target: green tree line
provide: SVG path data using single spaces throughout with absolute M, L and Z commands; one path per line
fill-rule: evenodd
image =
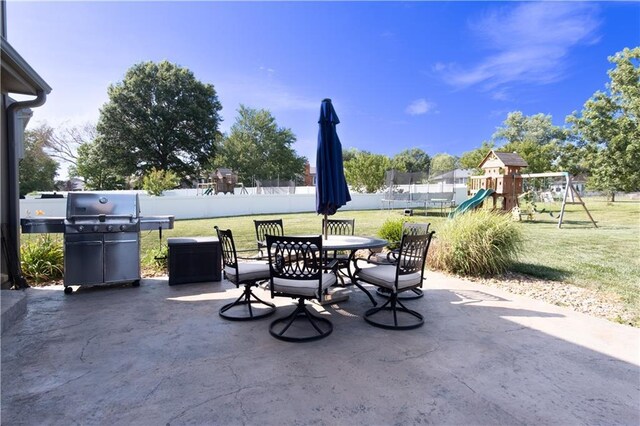
M 145 175 L 169 170 L 178 178 L 165 180 L 189 185 L 201 176 L 217 167 L 233 168 L 246 183 L 254 179 L 301 179 L 306 159 L 295 152 L 296 135 L 289 129 L 278 125 L 275 118 L 268 110 L 251 108 L 241 105 L 228 135 L 220 132 L 222 106 L 213 85 L 199 82 L 189 69 L 164 61 L 159 63 L 147 62 L 136 64 L 127 71 L 122 81 L 108 87 L 109 100 L 101 109 L 98 125 L 54 130 L 45 125 L 27 133 L 25 139 L 25 159 L 20 163 L 21 193 L 52 188 L 58 166 L 53 159 L 68 161 L 70 175 L 83 178 L 88 189 L 117 189 L 141 186 Z M 480 146 L 457 157 L 446 153 L 430 155 L 420 148 L 411 148 L 392 156 L 351 149 L 344 150 L 345 174 L 350 185 L 355 191 L 376 192 L 383 188 L 385 172 L 391 169 L 406 172 L 440 173 L 457 167 L 475 169 L 491 149 L 520 154 L 529 165 L 526 172 L 538 172 L 563 170 L 575 174 L 585 173 L 589 176 L 588 187 L 605 192 L 614 200 L 616 192 L 640 191 L 640 132 L 638 122 L 640 111 L 640 47 L 623 50 L 608 58 L 613 66 L 608 73 L 609 81 L 583 104 L 582 109 L 566 117 L 564 126 L 555 126 L 551 116 L 541 113 L 528 116 L 519 111 L 512 111 L 489 139 L 480 142 Z

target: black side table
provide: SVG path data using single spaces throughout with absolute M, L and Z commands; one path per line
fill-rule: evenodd
M 217 237 L 186 237 L 184 238 L 168 238 L 169 258 L 168 266 L 169 272 L 169 285 L 214 281 L 221 281 L 221 253 L 220 244 Z

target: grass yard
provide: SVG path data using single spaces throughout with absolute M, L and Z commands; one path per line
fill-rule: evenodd
M 522 222 L 521 226 L 525 236 L 525 249 L 513 271 L 548 280 L 564 282 L 593 289 L 619 299 L 633 314 L 633 323 L 640 326 L 640 201 L 618 201 L 612 204 L 600 199 L 586 199 L 587 206 L 600 228 L 594 229 L 581 206 L 577 205 L 568 206 L 563 229 L 557 229 L 557 220 L 546 214 L 537 214 L 532 222 Z M 300 213 L 300 214 L 227 217 L 208 219 L 176 221 L 174 229 L 164 232 L 164 237 L 181 236 L 200 236 L 215 235 L 214 225 L 233 230 L 238 249 L 256 249 L 253 220 L 283 217 L 286 234 L 307 234 L 311 232 L 321 233 L 321 217 L 314 213 Z M 385 219 L 402 215 L 402 210 L 376 210 L 372 211 L 339 212 L 334 218 L 356 218 L 356 235 L 375 235 Z M 142 238 L 142 256 L 159 246 L 157 232 L 144 232 Z M 438 227 L 446 218 L 433 215 L 425 216 L 419 210 L 413 221 L 430 221 L 437 235 Z M 547 211 L 560 212 L 560 203 L 553 205 L 543 205 Z

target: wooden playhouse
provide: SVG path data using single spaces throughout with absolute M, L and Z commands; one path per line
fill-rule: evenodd
M 525 160 L 516 153 L 497 152 L 492 150 L 485 157 L 479 165 L 484 171 L 484 175 L 470 177 L 470 193 L 473 195 L 482 189 L 491 189 L 494 191 L 492 195 L 493 208 L 509 211 L 518 205 L 518 196 L 523 192 L 522 179 L 520 173 L 520 169 L 528 166 Z

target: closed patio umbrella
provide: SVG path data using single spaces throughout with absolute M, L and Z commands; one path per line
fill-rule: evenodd
M 326 222 L 327 216 L 335 214 L 337 210 L 351 200 L 343 168 L 342 147 L 336 131 L 336 125 L 340 122 L 330 99 L 324 99 L 321 104 L 316 163 L 316 210 L 318 214 L 323 214 Z M 326 226 L 323 230 L 325 240 L 327 237 Z

